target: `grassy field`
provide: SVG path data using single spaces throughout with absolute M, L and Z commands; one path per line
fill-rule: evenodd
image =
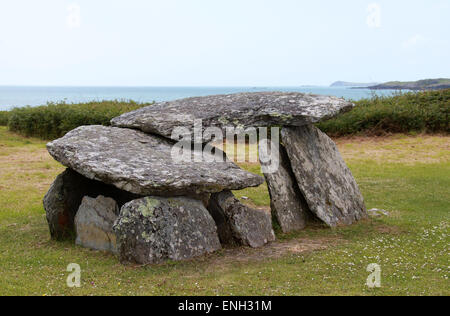
M 337 139 L 337 143 L 360 185 L 368 207 L 384 208 L 392 214 L 388 217 L 374 218 L 349 227 L 334 229 L 315 227 L 298 233 L 286 235 L 278 233 L 278 241 L 262 249 L 225 249 L 215 254 L 191 261 L 143 267 L 120 265 L 114 256 L 81 248 L 69 243 L 58 243 L 50 240 L 41 199 L 55 177 L 63 168 L 46 153 L 45 142 L 16 135 L 0 127 L 0 295 L 257 295 L 450 295 L 449 277 L 450 140 L 448 136 L 421 136 L 409 137 L 398 135 L 385 138 L 359 138 Z M 250 203 L 260 207 L 268 207 L 267 187 L 243 190 L 238 196 L 248 196 Z M 368 274 L 366 267 L 374 262 L 381 266 L 382 287 L 378 289 L 369 289 L 365 284 Z M 68 288 L 66 266 L 71 263 L 78 263 L 82 269 L 82 288 Z M 257 172 L 259 168 L 256 164 L 243 164 L 244 168 Z

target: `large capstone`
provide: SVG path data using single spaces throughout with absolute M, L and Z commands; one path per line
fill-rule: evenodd
M 67 169 L 62 174 L 58 175 L 45 196 L 43 202 L 50 231 L 51 237 L 56 240 L 73 239 L 75 236 L 74 218 L 80 206 L 83 197 L 88 196 L 95 198 L 99 195 L 103 195 L 109 197 L 113 197 L 121 205 L 139 197 L 139 196 L 118 189 L 100 182 L 88 179 L 73 170 Z
M 83 199 L 79 209 L 75 217 L 76 239 L 76 244 L 91 249 L 116 253 L 117 251 L 115 234 L 113 230 L 113 225 L 119 214 L 119 209 L 116 201 L 111 198 L 107 198 L 103 196 L 99 196 L 95 199 L 87 196 L 83 198 Z
M 199 137 L 194 136 L 194 126 L 197 120 L 201 120 L 201 142 L 209 142 L 211 138 L 211 133 L 204 133 L 207 127 L 217 127 L 225 131 L 227 127 L 246 128 L 251 127 L 286 126 L 301 126 L 318 122 L 322 120 L 331 118 L 343 112 L 350 110 L 353 106 L 351 102 L 335 97 L 289 92 L 259 92 L 257 93 L 243 93 L 227 95 L 218 95 L 190 98 L 179 100 L 159 103 L 121 115 L 111 121 L 113 126 L 132 128 L 178 140 L 179 134 L 185 135 L 186 133 L 175 132 L 177 128 L 187 128 L 192 139 L 199 141 Z
M 229 160 L 223 158 L 224 154 L 220 151 L 194 150 L 174 146 L 174 142 L 135 130 L 111 127 L 97 126 L 83 126 L 71 131 L 61 138 L 52 142 L 47 145 L 48 151 L 57 161 L 90 179 L 96 180 L 113 185 L 119 189 L 143 196 L 155 195 L 160 196 L 187 196 L 218 192 L 228 189 L 237 190 L 262 184 L 265 180 L 261 177 L 245 171 Z
M 349 225 L 359 220 L 368 217 L 362 195 L 354 178 L 339 152 L 335 144 L 330 138 L 315 127 L 311 125 L 297 128 L 283 128 L 282 133 L 282 141 L 286 148 L 299 188 L 306 200 L 311 211 L 320 219 L 328 225 L 332 227 L 339 225 Z
M 272 222 L 270 213 L 265 211 L 251 208 L 243 204 L 229 191 L 217 193 L 211 195 L 210 203 L 208 209 L 216 222 L 218 227 L 219 237 L 222 243 L 228 245 L 240 245 L 249 246 L 254 248 L 261 247 L 270 242 L 275 240 L 275 235 L 272 226 Z
M 262 168 L 267 184 L 271 202 L 271 210 L 282 230 L 285 233 L 304 229 L 313 216 L 298 186 L 293 172 L 284 146 L 275 144 L 267 140 L 261 140 L 259 150 L 259 156 Z
M 160 263 L 169 260 L 183 260 L 199 256 L 219 250 L 221 246 L 217 233 L 217 228 L 213 219 L 201 201 L 189 198 L 179 197 L 173 198 L 147 197 L 129 202 L 122 207 L 119 217 L 114 226 L 117 238 L 120 261 L 142 264 Z

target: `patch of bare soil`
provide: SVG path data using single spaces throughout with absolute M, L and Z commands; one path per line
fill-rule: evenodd
M 264 261 L 263 260 L 280 258 L 290 254 L 305 254 L 314 251 L 327 249 L 328 247 L 332 247 L 343 241 L 338 238 L 300 238 L 287 241 L 277 241 L 260 248 L 255 249 L 246 247 L 228 248 L 223 249 L 219 254 L 208 256 L 198 260 L 206 262 L 213 268 L 215 269 L 219 266 L 226 266 L 238 263 L 244 263 Z
M 45 148 L 39 149 L 32 151 L 28 150 L 30 149 L 19 148 L 10 152 L 5 155 L 0 157 L 0 162 L 11 163 L 11 162 L 18 163 L 37 163 L 49 161 L 52 161 L 52 159 Z
M 377 231 L 383 234 L 398 235 L 404 233 L 405 231 L 400 228 L 396 226 L 378 225 L 376 228 Z

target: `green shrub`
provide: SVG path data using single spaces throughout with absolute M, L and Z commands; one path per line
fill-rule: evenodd
M 365 99 L 355 102 L 356 107 L 349 112 L 330 120 L 318 124 L 318 127 L 327 134 L 333 136 L 339 136 L 359 134 L 372 135 L 381 135 L 389 133 L 416 133 L 420 132 L 429 133 L 450 133 L 450 124 L 449 120 L 450 108 L 450 89 L 445 90 L 420 92 L 413 92 L 401 94 L 391 97 L 381 97 L 375 96 L 370 99 Z
M 11 112 L 5 111 L 0 111 L 0 126 L 6 126 L 8 125 L 9 113 Z
M 319 129 L 332 136 L 340 136 L 360 134 L 371 135 L 381 135 L 389 133 L 450 133 L 450 124 L 449 120 L 450 108 L 450 89 L 447 90 L 405 93 L 390 97 L 375 96 L 369 99 L 365 99 L 355 102 L 356 106 L 353 110 L 338 117 L 318 124 Z M 124 113 L 149 105 L 137 103 L 132 101 L 103 101 L 79 104 L 51 103 L 44 106 L 16 108 L 7 112 L 0 112 L 0 125 L 8 125 L 10 130 L 26 136 L 33 136 L 48 140 L 61 137 L 70 130 L 83 125 L 108 125 L 112 118 Z
M 142 104 L 131 101 L 104 101 L 100 102 L 92 102 L 80 104 L 50 103 L 44 106 L 34 107 L 26 107 L 16 108 L 10 111 L 8 126 L 9 130 L 27 136 L 38 137 L 47 140 L 51 140 L 61 137 L 74 128 L 84 125 L 109 125 L 110 120 L 115 117 L 124 113 L 146 106 L 151 104 Z

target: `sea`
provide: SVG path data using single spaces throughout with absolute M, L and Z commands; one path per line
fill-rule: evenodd
M 391 95 L 396 92 L 389 90 L 354 89 L 347 87 L 333 87 L 311 86 L 289 87 L 65 87 L 23 86 L 0 86 L 0 110 L 9 110 L 16 107 L 45 105 L 50 102 L 82 103 L 83 102 L 109 100 L 131 100 L 142 103 L 151 102 L 169 101 L 188 97 L 212 95 L 217 94 L 228 94 L 242 92 L 257 92 L 270 91 L 299 92 L 324 95 L 330 95 L 344 98 L 350 100 L 359 100 L 363 98 L 371 98 L 374 94 L 381 95 Z

